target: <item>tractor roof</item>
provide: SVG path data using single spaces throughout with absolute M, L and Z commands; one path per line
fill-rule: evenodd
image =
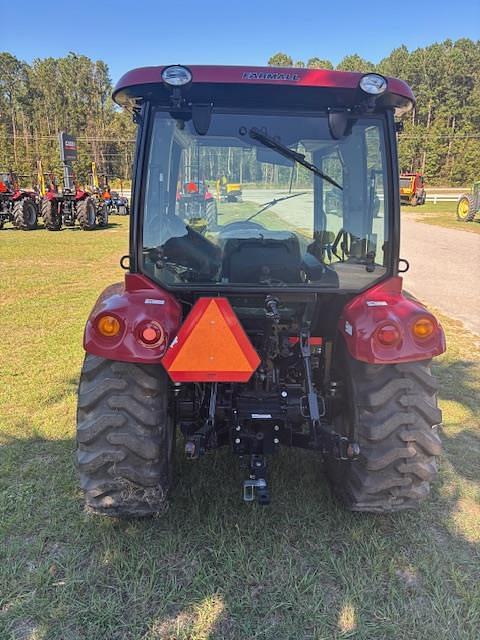
M 272 67 L 217 66 L 194 66 L 187 66 L 192 75 L 192 82 L 187 86 L 182 88 L 182 92 L 192 102 L 213 102 L 218 106 L 225 107 L 248 106 L 254 107 L 270 106 L 303 108 L 324 107 L 351 107 L 358 101 L 359 81 L 366 74 L 319 69 Z M 172 89 L 162 81 L 162 72 L 165 66 L 139 68 L 129 71 L 117 82 L 113 94 L 114 100 L 121 105 L 144 99 L 157 101 L 166 105 L 170 103 Z M 377 107 L 393 107 L 399 115 L 413 106 L 415 99 L 410 87 L 402 80 L 387 77 L 388 83 L 387 91 L 377 99 Z

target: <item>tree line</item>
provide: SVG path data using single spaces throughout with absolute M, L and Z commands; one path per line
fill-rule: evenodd
M 22 182 L 26 184 L 35 180 L 36 161 L 41 158 L 44 172 L 52 172 L 60 179 L 61 173 L 58 133 L 63 130 L 77 137 L 79 158 L 74 167 L 80 182 L 88 183 L 92 160 L 96 162 L 99 172 L 125 179 L 130 177 L 133 151 L 134 127 L 129 114 L 118 109 L 111 99 L 112 85 L 106 63 L 102 61 L 93 61 L 88 57 L 70 52 L 66 57 L 37 59 L 29 65 L 9 53 L 0 53 L 0 171 L 13 168 L 17 173 L 24 176 Z
M 405 80 L 412 88 L 417 100 L 416 107 L 404 122 L 404 130 L 399 136 L 399 158 L 401 171 L 421 171 L 431 184 L 461 185 L 468 184 L 480 178 L 480 42 L 464 38 L 456 41 L 448 40 L 410 51 L 403 45 L 395 49 L 377 65 L 355 54 L 344 57 L 335 69 L 345 71 L 368 72 L 373 71 Z M 306 62 L 293 60 L 288 54 L 278 53 L 269 58 L 269 65 L 333 69 L 334 65 L 328 60 L 315 57 Z
M 134 126 L 130 114 L 117 108 L 111 98 L 112 87 L 107 64 L 72 52 L 61 58 L 39 58 L 29 64 L 8 53 L 0 53 L 0 170 L 13 168 L 20 174 L 34 174 L 36 160 L 42 158 L 44 171 L 61 174 L 57 133 L 64 130 L 78 137 L 79 159 L 75 167 L 81 181 L 87 181 L 91 162 L 95 161 L 101 173 L 124 179 L 130 178 L 133 155 Z M 376 65 L 356 54 L 346 56 L 335 68 L 339 70 L 364 72 L 373 71 L 402 78 L 410 84 L 417 98 L 417 105 L 405 122 L 404 131 L 399 136 L 400 167 L 404 171 L 420 170 L 431 184 L 467 184 L 480 177 L 480 42 L 467 39 L 450 40 L 409 51 L 404 45 L 397 48 Z M 294 61 L 287 53 L 277 53 L 268 60 L 269 65 L 334 69 L 330 60 L 315 57 L 305 61 Z

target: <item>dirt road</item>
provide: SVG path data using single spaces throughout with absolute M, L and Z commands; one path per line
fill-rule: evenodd
M 425 304 L 436 307 L 451 317 L 462 321 L 468 329 L 480 335 L 480 235 L 415 222 L 402 217 L 402 234 L 401 256 L 410 262 L 410 269 L 404 276 L 404 287 Z

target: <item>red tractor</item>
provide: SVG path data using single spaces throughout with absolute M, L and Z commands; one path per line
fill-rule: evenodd
M 106 207 L 97 208 L 97 200 L 88 192 L 78 187 L 72 167 L 72 161 L 77 159 L 77 147 L 75 137 L 62 132 L 59 134 L 60 154 L 63 167 L 63 187 L 60 192 L 55 176 L 50 175 L 47 191 L 42 199 L 41 212 L 46 229 L 50 231 L 58 231 L 64 226 L 73 227 L 77 221 L 82 230 L 86 231 L 95 229 L 97 225 L 103 227 L 108 226 L 108 211 Z
M 0 228 L 2 228 L 6 222 L 11 222 L 18 230 L 34 230 L 37 226 L 38 215 L 39 211 L 37 194 L 33 191 L 20 188 L 18 179 L 15 173 L 9 172 L 0 173 Z
M 209 190 L 208 186 L 204 182 L 191 180 L 182 184 L 177 193 L 178 212 L 180 217 L 192 227 L 198 230 L 205 230 L 207 227 L 212 230 L 217 226 L 217 203 L 213 195 Z
M 436 319 L 422 304 L 403 295 L 400 268 L 400 209 L 395 118 L 414 107 L 414 95 L 403 81 L 378 75 L 311 69 L 192 66 L 138 68 L 121 77 L 113 96 L 119 105 L 134 104 L 139 128 L 133 191 L 129 255 L 120 262 L 127 270 L 125 282 L 110 286 L 100 296 L 87 321 L 83 343 L 86 351 L 78 392 L 77 459 L 86 505 L 90 511 L 117 517 L 134 517 L 163 512 L 172 483 L 177 429 L 184 437 L 184 453 L 192 462 L 220 447 L 226 447 L 248 467 L 242 490 L 244 501 L 270 502 L 267 458 L 282 448 L 300 447 L 317 453 L 335 495 L 352 511 L 393 512 L 416 507 L 429 494 L 441 448 L 437 428 L 441 420 L 430 360 L 445 350 L 444 332 Z M 195 149 L 201 147 L 199 175 L 241 174 L 235 162 L 242 163 L 243 202 L 218 205 L 220 221 L 197 231 L 183 213 L 177 194 Z M 302 477 L 291 476 L 292 490 L 301 492 Z M 335 210 L 330 210 L 332 188 L 337 193 Z
M 91 196 L 89 192 L 84 191 L 74 184 L 73 188 L 64 186 L 62 190 L 59 190 L 57 181 L 54 176 L 50 176 L 47 191 L 41 202 L 41 213 L 46 229 L 50 231 L 58 231 L 64 226 L 74 227 L 76 221 L 81 229 L 86 231 L 95 229 L 97 225 L 97 217 L 99 220 L 99 226 L 104 226 L 101 212 L 97 213 L 97 205 L 95 199 Z

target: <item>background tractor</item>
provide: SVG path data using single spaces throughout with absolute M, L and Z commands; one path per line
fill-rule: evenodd
M 97 201 L 97 208 L 103 219 L 106 215 L 107 221 L 109 215 L 129 215 L 129 205 L 128 198 L 122 196 L 116 191 L 111 190 L 109 182 L 109 177 L 105 173 L 101 175 L 102 181 L 101 185 L 99 179 L 95 161 L 92 163 L 91 179 L 92 189 L 92 193 Z
M 130 210 L 128 198 L 119 194 L 120 193 L 112 189 L 111 193 L 110 206 L 110 213 L 115 215 L 129 215 Z
M 218 214 L 216 201 L 209 189 L 208 185 L 203 181 L 193 179 L 183 183 L 177 192 L 178 214 L 193 227 L 199 230 L 206 230 L 208 227 L 211 231 L 216 227 Z
M 469 222 L 475 219 L 476 214 L 480 212 L 480 181 L 476 181 L 473 185 L 471 194 L 462 194 L 458 199 L 456 212 L 457 220 L 463 222 Z
M 50 174 L 47 191 L 41 202 L 41 213 L 45 227 L 48 231 L 56 231 L 61 230 L 62 226 L 73 227 L 77 221 L 82 230 L 86 231 L 95 229 L 97 225 L 97 217 L 98 213 L 96 201 L 89 193 L 77 187 L 72 173 L 70 186 L 66 186 L 64 181 L 63 188 L 59 189 L 58 183 L 54 175 Z
M 223 446 L 240 460 L 247 473 L 240 493 L 246 503 L 268 504 L 271 498 L 267 465 L 271 455 L 295 447 L 310 450 L 325 473 L 334 494 L 350 510 L 385 513 L 414 508 L 429 495 L 441 448 L 438 428 L 441 418 L 430 361 L 445 350 L 444 332 L 436 319 L 421 303 L 403 295 L 400 273 L 400 210 L 395 113 L 402 114 L 414 107 L 414 95 L 403 81 L 378 75 L 302 68 L 179 66 L 141 68 L 126 74 L 115 87 L 114 98 L 119 105 L 136 105 L 139 128 L 133 187 L 130 244 L 125 281 L 108 287 L 99 297 L 87 321 L 84 338 L 85 357 L 78 390 L 77 457 L 81 485 L 89 512 L 128 518 L 164 512 L 173 479 L 177 432 L 182 433 L 184 455 L 192 462 Z M 219 221 L 197 225 L 211 201 L 205 181 L 231 170 L 240 176 L 240 165 L 246 185 L 241 203 L 218 203 Z M 297 463 L 287 481 L 301 499 L 304 477 Z M 203 465 L 205 473 L 215 473 L 215 465 Z M 326 197 L 334 188 L 337 198 Z
M 426 198 L 426 194 L 424 186 L 424 177 L 419 173 L 402 173 L 400 176 L 400 195 L 401 203 L 413 206 L 421 205 L 425 204 Z
M 7 172 L 0 172 L 0 228 L 2 228 L 6 222 L 11 222 L 18 230 L 32 230 L 36 228 L 39 214 L 38 199 L 37 194 L 32 190 L 20 189 L 18 178 L 11 170 Z
M 241 201 L 242 197 L 242 187 L 241 183 L 233 183 L 228 180 L 227 176 L 224 175 L 216 180 L 216 187 L 217 199 L 227 202 L 236 202 Z
M 91 162 L 91 176 L 90 174 L 91 181 L 90 189 L 92 197 L 95 198 L 97 210 L 97 219 L 100 226 L 108 226 L 108 218 L 110 213 L 111 195 L 106 174 L 101 174 L 102 181 L 101 185 L 97 170 L 96 162 Z
M 76 142 L 75 138 L 62 132 L 59 136 L 62 163 L 63 167 L 63 186 L 61 191 L 58 187 L 58 183 L 54 175 L 50 174 L 46 193 L 41 202 L 41 212 L 46 229 L 50 231 L 58 231 L 64 226 L 74 226 L 76 221 L 83 231 L 93 230 L 97 226 L 108 226 L 108 217 L 103 210 L 98 210 L 97 203 L 95 199 L 90 193 L 79 188 L 76 181 L 71 162 L 77 158 Z

